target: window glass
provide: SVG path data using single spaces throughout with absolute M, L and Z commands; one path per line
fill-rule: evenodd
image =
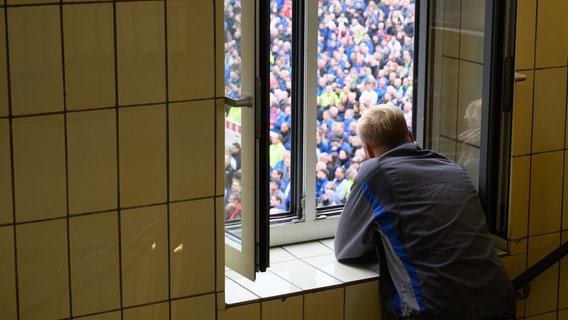
M 369 105 L 384 104 L 393 104 L 404 110 L 409 128 L 412 128 L 413 94 L 414 21 L 415 7 L 415 0 L 379 0 L 375 1 L 353 0 L 325 0 L 319 2 L 318 21 L 317 74 L 316 195 L 319 207 L 344 204 L 348 196 L 350 187 L 365 156 L 361 142 L 356 132 L 356 124 L 361 114 Z
M 473 0 L 440 0 L 432 2 L 431 37 L 430 51 L 431 61 L 430 73 L 432 81 L 427 84 L 431 89 L 432 96 L 427 108 L 430 115 L 430 135 L 427 141 L 429 147 L 437 150 L 464 167 L 477 187 L 479 183 L 481 122 L 482 114 L 482 101 L 484 69 L 484 42 L 485 2 Z

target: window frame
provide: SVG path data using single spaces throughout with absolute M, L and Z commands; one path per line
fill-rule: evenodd
M 259 106 L 256 119 L 260 122 L 261 133 L 257 138 L 257 182 L 255 189 L 257 202 L 256 223 L 256 246 L 259 252 L 255 255 L 257 271 L 264 271 L 269 265 L 268 247 L 334 237 L 341 207 L 326 211 L 316 208 L 315 187 L 315 155 L 316 108 L 299 106 L 316 106 L 316 76 L 317 54 L 318 5 L 316 1 L 293 0 L 293 30 L 292 83 L 293 127 L 292 142 L 293 146 L 292 161 L 292 215 L 280 215 L 271 222 L 269 214 L 268 180 L 270 176 L 268 161 L 269 133 L 269 90 L 268 86 L 269 62 L 268 54 L 262 54 L 263 43 L 257 44 L 257 58 L 260 63 L 256 97 Z M 484 145 L 480 182 L 480 196 L 488 218 L 488 224 L 499 248 L 506 248 L 506 240 L 508 209 L 508 190 L 510 147 L 510 106 L 512 102 L 512 82 L 514 78 L 514 37 L 516 0 L 486 0 L 486 18 L 485 33 L 492 35 L 484 40 L 489 49 L 484 48 L 484 59 L 490 59 L 483 71 L 483 107 L 484 112 L 482 140 Z M 418 143 L 425 146 L 428 114 L 424 107 L 429 98 L 428 77 L 428 46 L 429 0 L 416 0 L 415 14 L 414 95 L 413 133 Z M 257 14 L 264 17 L 257 20 L 257 29 L 266 49 L 269 45 L 269 1 L 256 0 Z M 500 158 L 500 163 L 496 164 L 486 159 Z M 495 108 L 496 104 L 506 108 Z M 496 126 L 504 130 L 495 130 Z

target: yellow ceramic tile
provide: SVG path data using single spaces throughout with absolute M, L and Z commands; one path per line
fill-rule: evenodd
M 437 13 L 437 20 L 443 21 L 439 27 L 443 27 L 445 31 L 443 33 L 443 51 L 444 55 L 456 58 L 459 57 L 459 30 L 461 22 L 461 13 L 460 15 L 461 5 L 460 1 L 448 0 L 443 2 L 443 6 L 441 6 L 441 12 Z
M 528 316 L 524 319 L 529 320 L 551 320 L 564 319 L 562 318 L 557 318 L 557 316 L 556 312 L 547 312 L 549 313 L 540 314 L 532 316 Z
M 559 309 L 568 309 L 568 256 L 565 256 L 560 262 L 559 293 Z M 568 242 L 568 231 L 562 233 L 562 244 Z M 566 319 L 564 318 L 558 318 L 561 319 Z
M 16 226 L 17 242 L 18 283 L 19 313 L 20 319 L 60 319 L 69 317 L 69 294 L 67 248 L 67 242 L 66 219 L 59 219 L 46 222 L 24 224 Z
M 535 70 L 534 90 L 533 127 L 533 139 L 532 149 L 533 153 L 547 151 L 558 150 L 564 148 L 565 126 L 566 92 L 566 68 L 556 68 L 552 69 Z
M 120 190 L 120 207 L 126 207 L 165 202 L 166 198 L 166 119 L 165 106 L 157 106 L 126 108 L 119 110 L 119 150 Z
M 529 201 L 530 179 L 530 166 L 531 156 L 524 156 L 522 157 L 515 157 L 511 158 L 509 197 L 509 210 L 508 231 L 510 239 L 519 239 L 525 237 L 528 231 Z
M 317 320 L 321 319 L 336 320 L 343 320 L 344 308 L 344 288 L 337 288 L 308 294 L 304 295 L 304 320 Z
M 531 153 L 532 132 L 533 102 L 533 95 L 534 73 L 532 70 L 522 71 L 520 72 L 526 75 L 526 80 L 521 82 L 516 82 L 514 89 L 514 96 L 512 118 L 512 127 L 511 152 L 513 156 L 526 155 Z
M 171 294 L 173 298 L 211 292 L 215 291 L 215 249 L 214 202 L 211 198 L 192 201 L 174 203 L 170 204 L 170 254 Z
M 179 200 L 211 196 L 214 195 L 215 171 L 215 134 L 215 115 L 214 104 L 212 100 L 205 100 L 194 102 L 175 103 L 170 105 L 169 114 L 170 190 L 170 200 Z
M 153 206 L 121 211 L 122 284 L 123 306 L 130 306 L 160 301 L 168 298 L 168 265 L 167 210 L 166 206 Z
M 566 66 L 568 54 L 568 38 L 562 35 L 558 32 L 568 30 L 568 19 L 566 19 L 565 14 L 568 10 L 568 2 L 559 0 L 555 1 L 550 0 L 548 1 L 538 1 L 538 8 L 536 44 L 536 68 L 559 66 Z
M 216 292 L 223 291 L 225 287 L 225 237 L 224 210 L 224 196 L 216 196 L 215 199 L 215 226 L 216 232 L 215 231 L 216 239 L 215 237 L 216 270 Z
M 38 4 L 53 3 L 56 1 L 50 0 L 7 0 L 7 4 L 10 5 L 30 4 Z
M 196 319 L 205 320 L 214 320 L 216 312 L 215 299 L 215 294 L 209 294 L 185 299 L 175 300 L 171 302 L 171 320 L 177 320 Z
M 118 97 L 119 105 L 128 105 L 161 102 L 165 102 L 165 55 L 164 6 L 163 2 L 116 2 L 117 53 L 118 73 Z
M 558 310 L 558 318 L 556 319 L 568 319 L 568 309 L 561 309 L 563 310 Z
M 69 200 L 69 208 L 70 214 L 108 210 L 117 207 L 117 181 L 116 122 L 116 110 L 100 110 L 87 112 L 74 112 L 67 115 L 68 166 Z
M 287 297 L 286 299 L 278 299 L 262 302 L 262 319 L 279 320 L 303 320 L 303 298 L 300 294 L 300 296 Z
M 517 0 L 517 10 L 516 33 L 516 40 L 515 47 L 516 51 L 515 58 L 515 70 L 522 70 L 534 68 L 535 37 L 536 23 L 536 0 Z
M 219 50 L 219 48 L 224 48 L 225 44 L 224 10 L 224 6 L 219 2 L 215 2 L 215 23 L 216 21 L 215 30 L 216 31 L 215 38 L 215 46 L 216 44 L 215 59 L 216 70 L 215 79 L 215 97 L 224 97 L 225 93 L 224 68 L 224 50 Z
M 16 291 L 15 269 L 14 252 L 13 229 L 10 225 L 6 227 L 0 227 L 0 243 L 3 243 L 0 247 L 0 283 L 3 283 L 0 287 L 0 301 L 3 301 L 0 305 L 0 320 L 8 320 L 17 318 Z
M 485 2 L 476 0 L 462 0 L 461 3 L 461 22 L 460 45 L 460 59 L 481 63 L 483 62 L 484 42 L 485 7 Z
M 345 289 L 345 319 L 352 319 L 369 320 L 380 319 L 382 312 L 379 291 L 379 284 L 377 280 L 348 286 Z
M 216 121 L 215 127 L 216 131 L 214 133 L 216 137 L 215 146 L 215 151 L 216 157 L 215 162 L 216 174 L 215 189 L 215 193 L 217 196 L 222 195 L 224 196 L 225 176 L 224 170 L 225 166 L 225 161 L 224 157 L 226 148 L 225 135 L 225 126 L 226 122 L 225 115 L 225 109 L 224 98 L 215 100 L 215 123 Z
M 210 98 L 214 96 L 215 82 L 214 23 L 213 1 L 177 0 L 167 1 L 168 27 L 168 77 L 169 99 L 174 101 L 191 99 Z M 218 26 L 223 27 L 222 20 L 218 22 Z M 220 46 L 216 49 L 221 51 L 224 46 Z M 218 56 L 223 55 L 219 51 Z M 222 66 L 217 67 L 223 70 Z
M 144 320 L 165 319 L 169 319 L 169 308 L 168 303 L 161 303 L 128 309 L 123 310 L 123 320 Z
M 115 105 L 114 46 L 113 13 L 113 7 L 111 3 L 80 5 L 69 5 L 63 6 L 63 18 L 66 88 L 66 105 L 68 110 L 85 109 Z
M 529 297 L 526 302 L 526 315 L 529 316 L 552 311 L 556 309 L 558 281 L 558 264 L 556 264 L 530 282 L 531 290 Z M 531 267 L 538 261 L 553 250 L 558 247 L 560 240 L 560 233 L 556 233 L 546 235 L 533 237 L 529 238 L 528 266 Z
M 504 265 L 510 280 L 514 279 L 526 270 L 526 254 L 520 254 L 518 255 L 509 255 L 502 257 L 502 261 Z
M 66 197 L 64 120 L 62 115 L 45 116 L 13 119 L 14 156 L 15 202 L 16 217 L 17 221 L 25 221 L 57 217 L 66 215 Z
M 85 317 L 81 317 L 81 319 L 86 320 L 121 320 L 121 315 L 120 311 L 114 311 L 116 312 L 111 312 L 99 314 L 94 315 Z
M 551 152 L 547 153 L 532 155 L 530 196 L 530 216 L 529 235 L 537 235 L 552 232 L 556 232 L 560 231 L 561 221 L 562 199 L 562 183 L 563 175 L 558 173 L 561 172 L 563 165 L 563 152 Z
M 0 46 L 0 117 L 6 116 L 9 114 L 8 97 L 8 93 L 7 74 L 6 53 L 5 46 Z M 0 43 L 6 43 L 5 34 L 5 22 L 4 9 L 0 7 Z
M 524 238 L 516 239 L 512 239 L 508 241 L 508 250 L 510 255 L 526 254 L 527 252 L 527 244 L 528 242 L 526 237 Z
M 118 240 L 118 220 L 116 211 L 111 213 L 97 214 L 70 218 L 69 223 L 70 246 L 71 289 L 74 315 L 82 315 L 120 308 L 120 280 Z
M 563 199 L 562 226 L 562 230 L 568 230 L 568 155 L 565 151 L 564 172 L 564 190 Z
M 217 318 L 219 320 L 261 320 L 260 311 L 260 303 L 252 303 L 244 305 L 240 306 L 232 307 L 226 309 L 222 309 L 218 311 Z
M 93 2 L 104 1 L 108 1 L 106 0 L 62 0 L 63 3 L 73 2 L 77 3 L 75 2 Z
M 0 119 L 0 224 L 3 224 L 13 222 L 12 189 L 12 181 L 10 153 L 10 128 L 8 119 Z
M 12 113 L 16 115 L 59 111 L 63 110 L 63 76 L 59 6 L 47 6 L 13 7 L 8 9 L 8 20 L 11 88 L 12 94 Z

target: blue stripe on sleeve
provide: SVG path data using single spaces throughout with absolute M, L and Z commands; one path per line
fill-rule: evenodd
M 373 209 L 373 217 L 378 221 L 381 231 L 388 237 L 392 247 L 396 254 L 401 260 L 409 276 L 411 284 L 421 312 L 425 312 L 424 300 L 421 291 L 415 267 L 412 265 L 403 245 L 399 239 L 392 220 L 370 188 L 367 182 L 364 180 L 361 186 L 363 194 Z M 401 312 L 400 301 L 398 294 L 394 300 L 397 311 Z

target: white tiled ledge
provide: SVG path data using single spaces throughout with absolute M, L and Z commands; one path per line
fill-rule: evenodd
M 379 278 L 377 265 L 356 265 L 339 263 L 335 258 L 333 248 L 333 238 L 305 243 L 283 246 L 270 249 L 270 266 L 266 272 L 258 273 L 256 281 L 251 281 L 232 270 L 227 269 L 225 276 L 225 302 L 228 306 L 240 304 L 256 302 L 261 300 L 302 294 L 308 291 L 315 291 L 330 287 L 343 286 L 350 283 L 375 280 Z

